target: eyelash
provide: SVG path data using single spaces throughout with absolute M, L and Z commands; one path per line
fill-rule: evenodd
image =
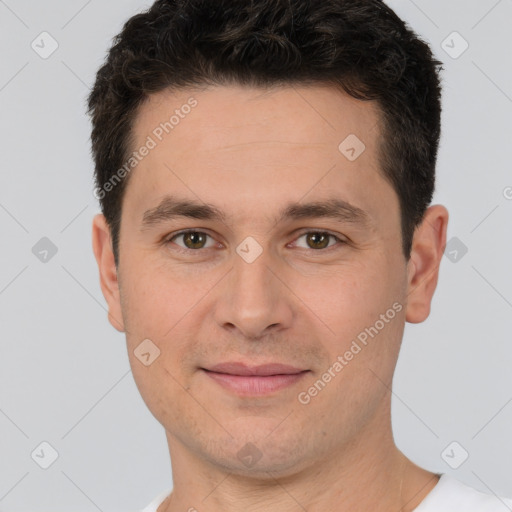
M 330 232 L 325 230 L 308 230 L 300 233 L 294 241 L 296 241 L 302 237 L 309 234 L 324 234 L 336 240 L 337 244 L 329 245 L 322 249 L 302 248 L 298 248 L 306 251 L 315 253 L 326 252 L 335 248 L 340 245 L 346 245 L 348 242 L 342 239 Z M 173 234 L 165 239 L 163 243 L 167 246 L 174 241 L 177 237 L 185 235 L 189 233 L 203 234 L 213 239 L 213 237 L 207 233 L 199 230 L 192 229 L 188 229 Z M 177 250 L 181 252 L 190 253 L 203 251 L 208 249 L 212 249 L 212 247 L 194 249 L 186 248 L 176 245 Z

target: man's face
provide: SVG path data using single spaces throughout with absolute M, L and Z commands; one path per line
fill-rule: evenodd
M 149 135 L 156 144 L 132 172 L 123 200 L 118 274 L 122 323 L 125 330 L 133 374 L 145 403 L 167 431 L 170 442 L 232 472 L 295 471 L 315 460 L 326 459 L 363 436 L 377 436 L 387 420 L 388 392 L 402 338 L 407 297 L 407 263 L 402 253 L 399 203 L 395 191 L 379 172 L 378 143 L 382 135 L 374 102 L 360 102 L 330 87 L 288 87 L 267 91 L 237 87 L 218 87 L 205 90 L 158 93 L 142 106 L 134 126 L 135 150 L 147 143 Z M 160 350 L 159 357 L 146 367 L 133 352 L 146 338 Z M 191 218 L 184 207 L 170 216 L 171 208 L 155 210 L 166 198 L 203 207 Z M 347 203 L 337 216 L 305 208 L 310 202 L 334 204 L 334 200 Z M 180 115 L 168 134 L 160 128 L 178 108 Z M 246 368 L 258 367 L 270 376 L 240 376 Z M 296 369 L 262 367 L 271 364 L 287 365 Z M 222 218 L 212 216 L 206 205 L 220 213 Z

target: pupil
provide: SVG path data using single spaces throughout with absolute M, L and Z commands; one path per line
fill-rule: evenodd
M 311 241 L 313 245 L 312 248 L 317 249 L 326 247 L 328 244 L 328 237 L 326 234 L 318 233 L 311 233 L 308 239 L 308 244 L 311 246 L 309 243 Z
M 202 234 L 195 232 L 190 232 L 192 233 L 187 233 L 185 237 L 187 247 L 188 246 L 190 246 L 190 248 L 197 248 L 198 244 L 200 247 L 204 241 L 204 237 Z

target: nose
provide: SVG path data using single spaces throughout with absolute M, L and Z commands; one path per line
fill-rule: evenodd
M 277 262 L 272 262 L 267 250 L 263 252 L 255 261 L 249 263 L 235 253 L 233 270 L 227 275 L 219 294 L 219 298 L 215 311 L 216 322 L 223 328 L 250 340 L 257 340 L 267 335 L 290 327 L 293 316 L 293 306 L 291 292 L 281 279 L 279 275 Z

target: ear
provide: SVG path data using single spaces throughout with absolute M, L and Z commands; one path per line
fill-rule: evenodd
M 110 229 L 103 215 L 99 214 L 94 217 L 92 227 L 92 242 L 94 254 L 97 262 L 100 276 L 100 284 L 103 295 L 108 305 L 108 319 L 112 326 L 120 332 L 124 332 L 124 324 L 122 317 L 119 288 L 117 273 L 113 251 Z
M 446 244 L 446 235 L 449 215 L 447 209 L 441 205 L 433 205 L 426 210 L 422 223 L 416 228 L 412 243 L 411 255 L 407 265 L 408 279 L 406 321 L 413 323 L 421 323 L 429 316 L 432 298 L 437 285 L 440 264 Z

